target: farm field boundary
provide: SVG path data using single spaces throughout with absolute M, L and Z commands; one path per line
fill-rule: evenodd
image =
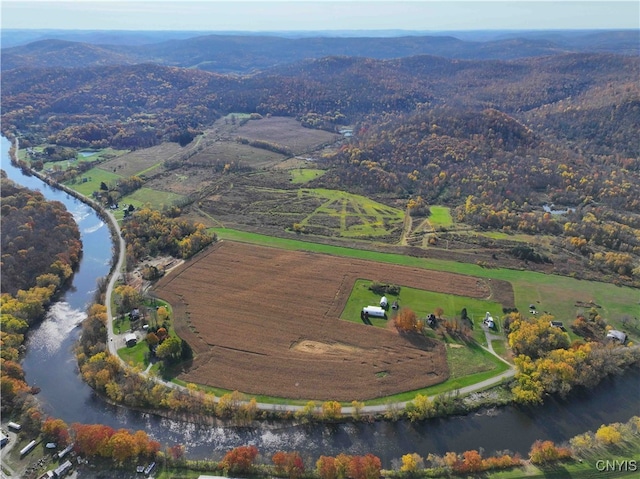
M 224 228 L 212 228 L 219 238 L 248 243 L 264 245 L 290 250 L 308 251 L 408 266 L 430 270 L 445 271 L 495 280 L 503 280 L 512 284 L 516 308 L 522 311 L 528 311 L 529 303 L 536 303 L 539 311 L 547 311 L 560 320 L 569 321 L 574 318 L 581 302 L 587 303 L 592 302 L 600 305 L 599 312 L 613 327 L 622 327 L 621 319 L 626 315 L 636 316 L 640 295 L 637 289 L 601 282 L 580 280 L 564 276 L 553 275 L 530 271 L 499 268 L 484 268 L 475 264 L 429 258 L 420 258 L 406 255 L 316 243 L 293 238 L 282 238 Z
M 395 331 L 368 327 L 339 319 L 356 280 L 363 276 L 391 282 L 401 282 L 416 288 L 479 298 L 492 296 L 492 286 L 488 281 L 468 276 L 335 256 L 263 247 L 228 241 L 222 241 L 159 282 L 154 289 L 156 295 L 172 304 L 177 334 L 188 342 L 196 354 L 192 367 L 177 377 L 183 381 L 241 391 L 248 394 L 305 399 L 350 401 L 384 397 L 441 383 L 449 377 L 443 343 L 415 334 L 402 335 Z M 513 302 L 506 293 L 504 302 Z

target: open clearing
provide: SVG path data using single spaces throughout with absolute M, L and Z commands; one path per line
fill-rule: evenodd
M 177 332 L 194 350 L 196 357 L 191 367 L 178 377 L 183 381 L 245 392 L 249 394 L 303 399 L 348 401 L 370 399 L 422 388 L 445 381 L 449 376 L 444 344 L 418 335 L 401 335 L 395 331 L 364 326 L 338 319 L 357 279 L 364 278 L 406 284 L 416 288 L 479 298 L 495 296 L 492 283 L 474 277 L 300 251 L 291 251 L 224 241 L 210 248 L 159 281 L 154 293 L 172 305 Z
M 288 147 L 295 155 L 317 150 L 323 146 L 336 142 L 342 136 L 322 130 L 307 128 L 303 127 L 297 120 L 287 117 L 271 117 L 258 120 L 252 120 L 245 123 L 236 130 L 238 136 L 252 140 L 261 140 L 271 142 L 279 145 Z

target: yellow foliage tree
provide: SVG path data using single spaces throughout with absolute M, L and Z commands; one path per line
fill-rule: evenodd
M 341 414 L 342 407 L 339 402 L 335 401 L 327 401 L 322 404 L 322 414 L 325 419 L 334 420 L 340 418 Z
M 416 453 L 409 454 L 403 455 L 401 459 L 402 463 L 400 471 L 406 473 L 413 473 L 424 467 L 423 461 L 421 457 Z
M 620 443 L 622 439 L 622 435 L 619 429 L 619 424 L 612 424 L 610 425 L 603 425 L 599 428 L 595 434 L 596 439 L 601 443 L 605 445 L 616 445 Z

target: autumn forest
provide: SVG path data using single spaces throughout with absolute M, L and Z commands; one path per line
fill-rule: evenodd
M 640 288 L 640 63 L 636 32 L 604 32 L 544 39 L 530 38 L 473 42 L 444 37 L 350 38 L 336 39 L 214 35 L 149 43 L 131 38 L 131 45 L 53 39 L 2 48 L 1 135 L 19 140 L 19 164 L 112 210 L 121 224 L 128 274 L 143 260 L 160 255 L 187 260 L 217 241 L 217 228 L 281 239 L 299 239 L 323 245 L 469 264 L 478 269 L 539 272 L 633 288 Z M 140 431 L 135 434 L 98 425 L 65 424 L 61 420 L 41 418 L 19 363 L 28 329 L 67 284 L 83 253 L 76 224 L 62 206 L 11 182 L 2 174 L 2 412 L 18 412 L 25 426 L 65 445 L 75 436 L 77 449 L 94 458 L 107 449 L 116 463 L 158 457 L 161 445 Z M 551 395 L 566 397 L 572 389 L 588 388 L 638 362 L 638 346 L 617 347 L 605 338 L 611 328 L 595 303 L 562 298 L 576 317 L 555 318 L 531 304 L 530 318 L 509 304 L 502 305 L 503 351 L 494 354 L 489 331 L 486 336 L 491 353 L 514 370 L 509 402 L 535 406 Z M 246 426 L 258 419 L 283 419 L 237 391 L 216 396 L 195 387 L 170 388 L 146 375 L 135 374 L 107 350 L 110 319 L 103 303 L 90 306 L 76 353 L 81 378 L 110 402 L 169 415 L 215 418 Z M 321 456 L 310 469 L 296 452 L 279 451 L 265 473 L 294 478 L 304 477 L 368 479 L 380 477 L 381 461 L 373 455 Z M 484 458 L 475 450 L 422 459 L 417 453 L 403 456 L 395 474 L 405 478 L 420 470 L 462 475 L 522 466 L 522 457 L 503 454 Z M 541 441 L 531 446 L 531 464 L 556 463 L 639 435 L 637 417 L 627 423 L 573 437 L 569 448 Z M 439 340 L 459 335 L 466 346 L 474 340 L 473 320 L 439 308 L 431 332 L 412 310 L 408 327 L 396 316 L 396 329 L 408 337 L 417 330 Z M 474 409 L 455 395 L 415 395 L 395 417 L 388 409 L 383 418 L 420 421 Z M 193 354 L 166 308 L 161 310 L 167 321 L 147 335 L 146 362 L 160 341 L 176 351 L 157 355 L 163 374 Z M 219 473 L 256 473 L 257 448 L 245 446 L 232 449 L 216 466 Z M 337 401 L 326 401 L 283 416 L 303 424 L 345 418 Z M 144 300 L 129 283 L 115 288 L 121 318 Z M 159 454 L 175 466 L 186 466 L 184 449 L 177 445 Z M 638 334 L 640 324 L 626 305 L 615 321 Z M 164 272 L 147 264 L 140 277 L 157 280 Z M 352 421 L 360 421 L 361 402 L 353 401 Z

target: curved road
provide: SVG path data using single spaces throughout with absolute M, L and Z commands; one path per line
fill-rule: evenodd
M 107 216 L 113 227 L 119 242 L 119 252 L 116 264 L 113 270 L 106 290 L 105 297 L 107 320 L 107 344 L 109 353 L 119 358 L 116 350 L 120 348 L 118 343 L 123 339 L 113 333 L 113 315 L 111 298 L 116 283 L 120 277 L 126 256 L 126 244 L 123 238 L 117 221 L 112 213 L 106 210 L 103 210 Z

